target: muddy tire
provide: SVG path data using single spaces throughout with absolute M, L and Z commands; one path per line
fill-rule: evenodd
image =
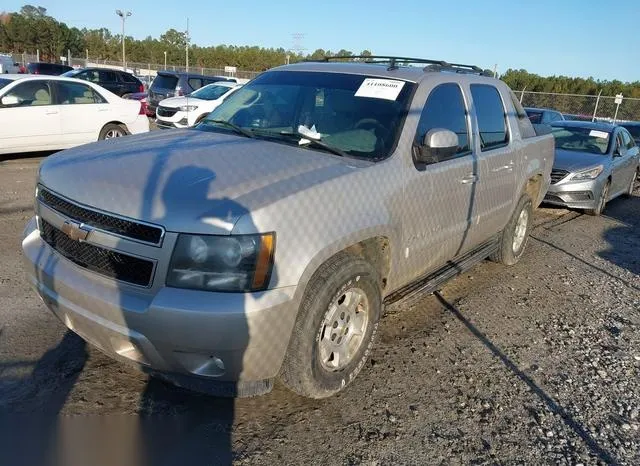
M 490 258 L 492 261 L 508 265 L 514 265 L 519 261 L 524 252 L 529 236 L 533 215 L 532 203 L 530 197 L 525 194 L 520 199 L 509 222 L 501 234 L 498 249 Z
M 610 189 L 611 181 L 607 181 L 598 199 L 598 203 L 594 209 L 585 209 L 585 213 L 592 216 L 600 216 L 606 207 L 608 194 Z
M 128 134 L 127 130 L 122 126 L 114 123 L 110 123 L 105 125 L 100 132 L 99 136 L 99 140 L 112 139 L 110 138 L 122 137 Z
M 288 388 L 302 396 L 319 399 L 328 397 L 344 389 L 356 376 L 365 364 L 373 344 L 382 310 L 380 279 L 377 270 L 363 259 L 345 254 L 341 254 L 333 258 L 318 271 L 307 286 L 280 374 L 280 379 Z

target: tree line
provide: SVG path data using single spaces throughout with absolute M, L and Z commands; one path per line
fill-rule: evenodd
M 68 52 L 75 58 L 88 56 L 94 60 L 121 60 L 121 35 L 112 33 L 106 28 L 93 29 L 70 27 L 47 14 L 46 8 L 26 4 L 17 12 L 0 13 L 0 52 L 35 54 L 37 49 L 43 61 L 57 61 Z M 204 47 L 189 44 L 189 62 L 194 67 L 221 68 L 228 65 L 243 70 L 260 71 L 284 64 L 287 60 L 291 63 L 305 59 L 318 59 L 327 56 L 354 56 L 353 52 L 344 49 L 336 51 L 318 49 L 307 55 L 294 53 L 283 48 L 268 48 L 256 46 L 217 45 Z M 640 81 L 625 83 L 617 80 L 605 81 L 592 78 L 574 78 L 562 76 L 543 77 L 523 70 L 509 69 L 500 77 L 513 89 L 540 92 L 596 95 L 601 91 L 603 96 L 612 96 L 621 93 L 626 97 L 640 98 Z M 167 65 L 184 66 L 185 60 L 186 33 L 170 28 L 157 39 L 150 36 L 140 40 L 125 36 L 128 63 L 164 64 L 166 51 Z M 371 52 L 365 49 L 357 55 L 370 56 Z

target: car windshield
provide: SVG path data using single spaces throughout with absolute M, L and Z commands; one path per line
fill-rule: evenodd
M 636 140 L 640 139 L 640 125 L 623 125 L 623 126 L 632 136 L 635 140 Z
M 1 89 L 12 82 L 12 80 L 4 79 L 0 78 L 0 89 Z
M 570 151 L 581 152 L 599 155 L 603 155 L 608 153 L 611 133 L 607 131 L 580 127 L 553 127 L 552 132 L 555 138 L 555 148 Z
M 82 69 L 78 69 L 76 70 L 71 70 L 64 73 L 60 76 L 67 77 L 73 77 L 77 75 L 83 71 Z
M 527 115 L 532 123 L 535 124 L 540 124 L 542 120 L 543 113 L 539 111 L 536 111 L 526 110 Z
M 221 97 L 232 89 L 227 86 L 223 86 L 214 84 L 210 84 L 201 88 L 190 94 L 190 96 L 196 98 L 204 100 L 215 100 Z
M 408 82 L 389 79 L 374 78 L 362 75 L 318 72 L 272 71 L 261 75 L 231 95 L 205 119 L 199 129 L 231 131 L 230 125 L 216 123 L 215 120 L 227 122 L 250 132 L 256 137 L 268 138 L 279 142 L 304 146 L 310 149 L 326 151 L 371 159 L 387 158 L 395 146 L 415 84 Z

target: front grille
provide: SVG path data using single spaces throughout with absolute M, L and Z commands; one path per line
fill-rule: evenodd
M 555 184 L 557 183 L 566 177 L 569 173 L 568 171 L 564 170 L 557 169 L 553 169 L 551 173 L 551 184 Z
M 157 109 L 157 115 L 160 116 L 167 117 L 171 117 L 175 115 L 177 111 L 177 108 L 172 108 L 160 106 Z
M 45 189 L 39 187 L 38 192 L 39 200 L 54 210 L 78 222 L 126 237 L 141 241 L 157 244 L 161 241 L 163 232 L 161 228 L 143 224 L 101 213 L 74 204 L 65 200 Z
M 43 240 L 56 251 L 69 260 L 82 267 L 107 277 L 142 286 L 150 286 L 155 264 L 151 261 L 131 256 L 95 246 L 88 243 L 75 241 L 44 220 L 40 218 L 40 233 Z

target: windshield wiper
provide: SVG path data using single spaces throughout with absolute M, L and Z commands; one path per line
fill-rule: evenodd
M 228 121 L 219 119 L 210 120 L 206 119 L 202 122 L 209 123 L 214 123 L 229 127 L 237 133 L 245 136 L 249 138 L 255 138 L 254 134 L 248 130 L 247 130 Z
M 311 138 L 297 131 L 281 131 L 280 134 L 284 135 L 295 136 L 300 137 L 299 141 L 303 140 L 305 141 L 302 145 L 310 145 L 322 148 L 336 155 L 344 157 L 349 157 L 349 154 L 342 150 L 338 148 L 328 144 L 318 139 Z

